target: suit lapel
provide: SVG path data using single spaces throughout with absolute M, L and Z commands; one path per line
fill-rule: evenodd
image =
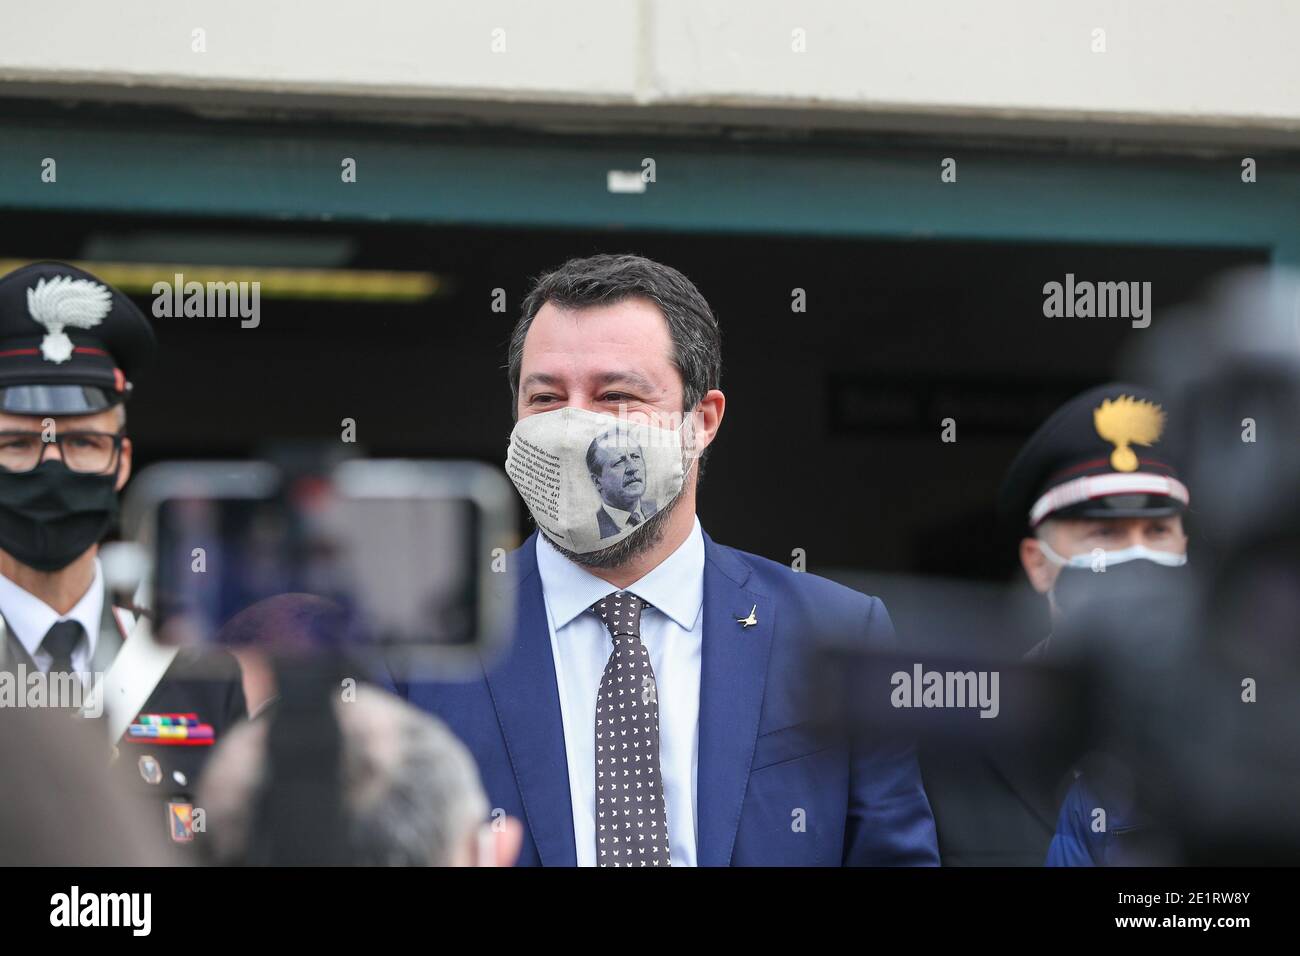
M 544 866 L 577 866 L 563 724 L 545 604 L 536 565 L 535 533 L 511 556 L 517 574 L 518 616 L 514 645 L 505 657 L 486 670 L 486 680 L 502 729 L 530 832 Z
M 697 794 L 698 843 L 697 856 L 700 866 L 724 866 L 730 863 L 758 730 L 775 617 L 775 604 L 759 589 L 745 587 L 752 569 L 732 553 L 719 547 L 705 534 L 706 558 L 705 564 Z M 745 628 L 737 620 L 748 615 L 753 607 L 757 623 Z

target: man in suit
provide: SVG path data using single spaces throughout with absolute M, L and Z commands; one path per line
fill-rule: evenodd
M 517 420 L 507 469 L 541 529 L 507 558 L 518 612 L 513 645 L 476 678 L 459 684 L 409 684 L 409 699 L 444 719 L 475 754 L 492 806 L 526 824 L 520 863 L 537 865 L 906 865 L 938 863 L 931 811 L 908 743 L 849 749 L 811 731 L 810 648 L 820 635 L 887 648 L 895 637 L 881 601 L 711 541 L 696 516 L 696 496 L 705 451 L 719 432 L 725 410 L 717 319 L 695 286 L 677 270 L 641 257 L 601 255 L 569 262 L 539 280 L 526 299 L 510 345 L 509 370 Z M 660 452 L 647 460 L 648 483 L 669 489 L 653 515 L 609 538 L 585 541 L 590 512 L 564 498 L 580 477 L 591 438 L 608 428 L 613 417 Z
M 634 527 L 657 512 L 656 502 L 643 497 L 646 490 L 646 475 L 644 467 L 644 452 L 640 445 L 627 437 L 624 431 L 614 427 L 600 434 L 589 445 L 586 457 L 587 467 L 593 483 L 603 503 L 596 513 L 599 537 L 603 539 L 615 536 L 625 527 Z
M 131 475 L 132 443 L 126 435 L 125 402 L 133 388 L 131 380 L 155 351 L 150 323 L 127 297 L 86 272 L 61 263 L 45 262 L 24 266 L 0 278 L 0 629 L 0 671 L 48 674 L 51 683 L 92 685 L 106 673 L 135 626 L 135 609 L 115 604 L 98 557 L 99 542 L 116 520 L 119 493 Z M 193 790 L 209 748 L 245 711 L 239 668 L 229 654 L 178 653 L 117 746 L 117 768 L 128 777 L 158 827 L 178 846 L 192 843 Z

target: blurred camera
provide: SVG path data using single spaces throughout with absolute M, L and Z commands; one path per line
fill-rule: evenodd
M 268 654 L 282 656 L 333 655 L 409 677 L 450 678 L 508 640 L 511 607 L 504 556 L 512 540 L 514 511 L 509 486 L 496 470 L 476 463 L 403 460 L 351 460 L 321 468 L 290 468 L 270 463 L 161 463 L 141 472 L 128 494 L 123 517 L 129 536 L 140 543 L 134 572 L 142 585 L 138 602 L 149 609 L 157 642 L 170 647 L 251 642 Z M 252 610 L 260 627 L 240 626 L 241 616 Z

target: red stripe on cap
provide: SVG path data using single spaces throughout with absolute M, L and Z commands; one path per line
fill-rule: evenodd
M 1043 494 L 1032 506 L 1029 513 L 1029 525 L 1036 528 L 1041 521 L 1055 512 L 1082 502 L 1115 495 L 1154 494 L 1171 498 L 1185 505 L 1189 505 L 1190 497 L 1187 487 L 1174 477 L 1150 473 L 1134 472 L 1083 476 L 1053 487 Z
M 0 357 L 4 357 L 22 355 L 35 355 L 40 354 L 39 350 L 34 348 L 18 349 L 0 351 Z M 109 353 L 101 349 L 89 347 L 74 347 L 73 352 L 77 353 L 99 355 L 109 357 Z

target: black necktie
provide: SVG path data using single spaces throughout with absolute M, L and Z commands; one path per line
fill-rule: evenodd
M 610 632 L 614 647 L 604 670 L 597 699 L 595 732 L 596 754 L 597 861 L 599 866 L 670 866 L 670 851 L 659 759 L 659 728 L 656 684 L 648 653 L 640 638 L 641 611 L 650 606 L 630 592 L 616 591 L 590 607 Z
M 74 620 L 57 621 L 49 630 L 41 643 L 41 649 L 52 657 L 49 673 L 73 673 L 72 653 L 85 632 L 81 624 Z

